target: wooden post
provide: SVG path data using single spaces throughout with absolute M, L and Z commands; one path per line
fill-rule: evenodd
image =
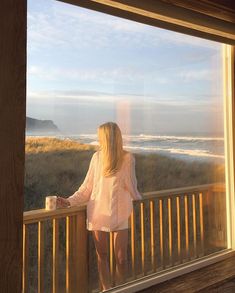
M 88 257 L 87 245 L 87 241 L 86 218 L 86 211 L 81 211 L 77 216 L 71 216 L 66 218 L 66 280 L 66 293 L 71 293 L 75 292 L 80 293 L 88 293 L 88 262 L 87 255 Z
M 24 176 L 25 117 L 26 77 L 26 0 L 1 0 L 0 3 L 0 101 L 0 135 L 1 139 L 0 148 L 0 196 L 1 200 L 0 211 L 0 221 L 1 225 L 0 232 L 0 292 L 22 292 L 22 257 L 23 243 L 22 239 L 23 235 L 23 198 Z
M 211 187 L 207 192 L 203 194 L 203 215 L 205 223 L 205 252 L 206 254 L 218 251 L 226 248 L 227 244 L 226 237 L 227 239 L 226 230 L 226 200 L 224 192 L 218 192 L 218 190 L 213 190 Z

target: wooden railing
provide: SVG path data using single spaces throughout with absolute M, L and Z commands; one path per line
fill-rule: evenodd
M 128 256 L 130 270 L 126 280 L 133 280 L 151 273 L 157 273 L 165 269 L 226 248 L 226 224 L 225 189 L 223 184 L 209 184 L 161 191 L 144 193 L 143 200 L 133 202 L 134 208 L 129 221 L 130 226 Z M 55 211 L 35 210 L 24 213 L 23 242 L 23 292 L 35 292 L 35 286 L 38 292 L 97 292 L 97 282 L 92 283 L 97 276 L 94 249 L 89 249 L 91 238 L 86 229 L 86 206 L 80 206 L 64 209 L 59 209 Z M 110 245 L 109 254 L 113 286 L 115 286 L 115 260 L 113 246 L 113 232 L 109 236 Z M 34 254 L 30 253 L 34 248 Z

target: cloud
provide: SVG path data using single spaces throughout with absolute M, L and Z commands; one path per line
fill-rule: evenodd
M 217 79 L 218 79 L 219 75 L 218 69 L 216 70 L 211 70 L 211 68 L 209 69 L 190 69 L 179 72 L 178 77 L 184 82 L 204 81 L 211 81 Z
M 198 38 L 146 25 L 101 13 L 55 1 L 53 1 L 46 11 L 46 3 L 42 1 L 40 5 L 45 8 L 40 10 L 31 9 L 28 14 L 28 31 L 29 49 L 38 51 L 41 48 L 75 48 L 77 49 L 90 47 L 97 48 L 111 48 L 117 45 L 127 48 L 132 46 L 145 47 L 161 47 L 165 44 L 181 46 L 188 45 L 195 47 L 217 49 L 216 43 Z
M 41 101 L 42 105 L 46 100 L 50 100 L 57 104 L 63 103 L 68 104 L 86 103 L 91 105 L 95 102 L 100 104 L 106 103 L 111 104 L 115 103 L 124 102 L 130 103 L 131 107 L 138 108 L 143 111 L 150 110 L 154 107 L 160 107 L 166 111 L 173 111 L 181 109 L 190 109 L 190 111 L 219 111 L 222 109 L 218 109 L 218 100 L 213 97 L 206 95 L 191 97 L 180 95 L 172 97 L 148 95 L 133 95 L 122 93 L 124 94 L 117 94 L 93 91 L 71 90 L 37 91 L 32 91 L 28 90 L 27 96 L 31 101 L 35 100 Z
M 141 96 L 124 94 L 116 94 L 118 95 L 108 93 L 91 91 L 71 90 L 66 91 L 64 90 L 56 90 L 54 91 L 28 91 L 27 95 L 31 100 L 36 99 L 40 99 L 43 103 L 43 100 L 52 100 L 56 99 L 59 104 L 61 100 L 62 101 L 68 103 L 80 102 L 93 103 L 91 102 L 108 103 L 115 103 L 121 101 L 125 101 L 134 102 L 137 104 L 140 102 L 145 103 L 150 102 L 153 98 Z
M 74 80 L 79 81 L 89 81 L 98 82 L 113 83 L 113 81 L 117 82 L 117 81 L 126 83 L 129 82 L 144 82 L 147 78 L 148 82 L 153 82 L 161 84 L 168 84 L 168 79 L 160 74 L 160 72 L 156 71 L 147 71 L 143 69 L 138 68 L 124 67 L 125 66 L 120 67 L 107 69 L 99 68 L 85 68 L 81 69 L 73 68 L 52 67 L 54 68 L 32 65 L 28 66 L 28 67 L 27 73 L 29 78 L 34 77 L 42 79 L 42 80 L 55 81 L 65 80 L 70 81 Z
M 192 47 L 197 47 L 214 49 L 216 51 L 220 45 L 220 44 L 211 41 L 196 37 L 174 32 L 167 30 L 162 29 L 158 31 L 158 35 L 157 33 L 155 41 L 179 46 L 183 46 L 188 45 Z
M 133 37 L 133 32 L 136 32 L 135 24 L 122 23 L 121 19 L 117 21 L 110 19 L 110 16 L 105 16 L 89 11 L 83 12 L 83 10 L 77 7 L 74 8 L 75 12 L 63 10 L 59 3 L 55 2 L 54 9 L 47 12 L 32 11 L 28 13 L 28 45 L 30 50 L 37 51 L 41 49 L 48 49 L 52 48 L 65 49 L 71 49 L 96 48 L 114 47 L 117 42 L 121 45 L 128 46 L 133 44 L 142 46 L 139 36 Z
M 154 27 L 125 19 L 86 9 L 80 8 L 75 9 L 75 7 L 68 5 L 64 5 L 63 9 L 58 6 L 54 6 L 54 9 L 59 17 L 72 18 L 78 22 L 82 20 L 85 25 L 90 25 L 94 27 L 102 27 L 104 31 L 106 27 L 114 33 L 120 32 L 134 35 L 140 35 L 142 39 L 146 39 L 146 34 L 150 44 L 160 46 L 162 42 L 167 43 L 178 45 L 186 45 L 197 46 L 216 49 L 216 42 L 214 42 L 200 38 L 187 35 L 167 30 Z
M 185 82 L 188 82 L 202 80 L 210 80 L 211 78 L 210 73 L 211 75 L 211 71 L 206 69 L 201 69 L 199 70 L 186 70 L 179 72 L 178 76 Z

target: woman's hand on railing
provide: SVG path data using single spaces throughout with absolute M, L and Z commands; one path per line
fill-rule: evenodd
M 70 205 L 70 203 L 68 199 L 61 197 L 58 196 L 57 199 L 57 208 L 62 208 L 69 207 Z

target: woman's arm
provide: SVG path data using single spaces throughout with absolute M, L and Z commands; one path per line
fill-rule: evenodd
M 137 182 L 135 170 L 135 159 L 133 155 L 131 154 L 129 154 L 129 158 L 128 158 L 126 171 L 125 178 L 125 185 L 126 189 L 130 192 L 131 196 L 134 200 L 138 200 L 143 198 L 141 194 L 139 192 L 137 188 Z
M 72 206 L 87 202 L 89 199 L 93 188 L 94 174 L 94 170 L 95 158 L 96 152 L 92 157 L 91 161 L 90 162 L 89 168 L 83 183 L 75 193 L 69 197 L 67 199 L 71 207 Z

